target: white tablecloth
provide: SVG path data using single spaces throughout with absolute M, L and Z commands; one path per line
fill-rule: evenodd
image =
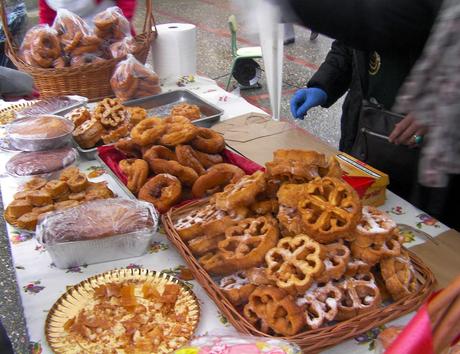
M 55 267 L 46 251 L 38 243 L 35 239 L 8 226 L 8 232 L 15 267 L 29 335 L 34 348 L 33 353 L 51 353 L 44 336 L 44 325 L 48 311 L 57 299 L 65 292 L 66 288 L 96 274 L 121 267 L 141 267 L 169 273 L 173 275 L 179 275 L 181 268 L 185 267 L 184 261 L 167 239 L 162 230 L 157 233 L 149 253 L 140 257 L 62 270 Z M 199 78 L 185 86 L 210 102 L 222 108 L 225 112 L 222 119 L 226 119 L 250 112 L 263 112 L 240 97 L 228 93 L 219 87 L 211 79 Z M 437 236 L 448 228 L 389 191 L 388 200 L 381 208 L 389 213 L 397 223 L 408 224 L 433 236 Z M 202 312 L 197 334 L 220 330 L 233 331 L 231 326 L 213 303 L 199 284 L 194 280 L 188 282 L 200 301 Z M 369 332 L 325 351 L 325 353 L 368 353 L 373 350 L 374 339 L 382 328 L 377 328 Z M 2 190 L 3 201 L 5 206 L 11 201 L 17 187 L 17 181 L 8 177 L 2 177 L 0 181 Z M 86 173 L 97 171 L 103 172 L 97 161 L 83 161 L 79 167 Z M 412 232 L 404 233 L 408 247 L 428 241 Z M 108 174 L 104 173 L 95 180 L 107 180 L 111 188 L 121 197 L 124 193 L 111 178 Z M 1 153 L 0 158 L 0 172 L 11 154 Z M 407 315 L 393 322 L 400 324 L 407 322 L 411 315 Z M 164 92 L 178 87 L 173 83 L 164 87 Z

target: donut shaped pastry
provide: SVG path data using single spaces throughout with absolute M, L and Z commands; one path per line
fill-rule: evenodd
M 73 67 L 79 66 L 87 64 L 104 62 L 106 60 L 99 56 L 91 53 L 84 53 L 86 54 L 76 55 L 72 56 L 72 58 L 70 62 L 70 66 Z
M 192 188 L 192 193 L 194 197 L 201 198 L 207 195 L 215 193 L 222 190 L 227 185 L 231 183 L 235 183 L 246 174 L 244 171 L 238 167 L 230 164 L 222 163 L 223 164 L 218 164 L 212 167 L 203 175 L 198 178 L 195 182 Z
M 162 119 L 155 117 L 145 119 L 137 124 L 131 131 L 131 137 L 134 142 L 139 145 L 142 146 L 150 145 L 156 143 L 159 139 L 165 132 L 167 128 L 165 124 Z
M 165 134 L 160 137 L 160 143 L 167 146 L 176 146 L 181 144 L 185 144 L 189 142 L 196 137 L 197 131 L 199 129 L 188 121 L 188 120 L 187 119 L 188 123 L 173 123 L 167 124 L 167 128 Z M 184 119 L 188 118 L 182 117 Z
M 203 152 L 211 154 L 215 154 L 220 152 L 224 149 L 225 145 L 225 141 L 223 137 L 218 133 L 208 128 L 199 128 L 195 138 L 191 141 L 191 145 L 196 149 Z
M 115 149 L 116 149 L 124 154 L 128 157 L 133 158 L 138 158 L 142 157 L 141 148 L 138 144 L 137 144 L 130 138 L 125 138 L 118 140 L 114 145 Z
M 197 150 L 195 150 L 195 154 L 200 163 L 207 169 L 215 165 L 223 162 L 223 157 L 219 154 L 210 154 L 201 152 Z
M 182 165 L 176 161 L 170 160 L 171 161 L 160 159 L 152 159 L 149 163 L 150 167 L 154 172 L 156 174 L 170 174 L 177 177 L 180 181 L 182 183 L 187 186 L 192 186 L 198 178 L 198 174 L 191 168 Z
M 175 150 L 177 157 L 178 162 L 185 166 L 189 167 L 195 170 L 198 175 L 203 175 L 206 171 L 204 167 L 200 162 L 194 150 L 191 146 L 187 145 L 178 145 Z
M 172 160 L 177 161 L 177 157 L 175 153 L 171 150 L 166 147 L 159 145 L 155 145 L 148 148 L 143 154 L 143 158 L 150 163 L 150 161 L 154 160 L 155 159 Z
M 165 213 L 172 206 L 180 200 L 182 189 L 182 185 L 178 178 L 169 174 L 164 173 L 157 175 L 145 183 L 142 187 L 139 192 L 138 198 L 145 201 L 152 203 L 160 213 Z
M 127 185 L 128 188 L 132 193 L 137 194 L 146 181 L 149 173 L 149 166 L 147 162 L 141 159 L 126 159 L 119 162 L 119 166 L 122 171 L 128 178 Z

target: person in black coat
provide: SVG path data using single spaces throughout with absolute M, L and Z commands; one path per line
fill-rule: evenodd
M 305 26 L 336 39 L 332 44 L 331 49 L 322 65 L 309 81 L 307 87 L 296 92 L 291 100 L 291 111 L 294 117 L 303 119 L 309 109 L 316 106 L 329 107 L 348 91 L 342 108 L 340 150 L 352 154 L 352 148 L 357 137 L 359 120 L 363 99 L 377 104 L 390 111 L 400 87 L 421 53 L 443 0 L 354 0 L 342 1 L 339 6 L 336 0 L 311 1 L 307 0 L 289 0 L 292 9 Z M 399 178 L 392 178 L 392 172 L 387 169 L 388 163 L 383 162 L 374 166 L 390 174 L 390 188 L 405 199 L 411 199 L 413 186 L 416 180 L 417 162 L 415 158 Z M 415 127 L 409 117 L 400 122 L 402 133 L 393 143 L 411 145 L 415 134 L 423 135 L 424 131 L 422 127 Z

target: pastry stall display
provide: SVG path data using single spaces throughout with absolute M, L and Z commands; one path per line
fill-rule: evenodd
M 4 214 L 5 220 L 10 224 L 19 228 L 31 231 L 35 231 L 38 220 L 50 212 L 66 209 L 77 206 L 87 201 L 98 199 L 112 198 L 114 195 L 105 183 L 96 183 L 88 181 L 87 176 L 76 167 L 72 166 L 63 170 L 58 179 L 49 180 L 41 177 L 33 177 L 19 187 L 19 191 L 14 195 L 14 199 L 6 208 Z M 63 224 L 68 228 L 69 224 Z
M 141 48 L 132 36 L 129 22 L 117 6 L 113 6 L 97 14 L 93 20 L 94 29 L 79 16 L 63 8 L 57 10 L 57 14 L 52 27 L 43 24 L 37 25 L 28 30 L 21 45 L 19 53 L 23 61 L 32 66 L 40 68 L 55 68 L 76 67 L 92 63 L 102 63 L 109 59 L 124 57 L 128 54 L 137 52 Z
M 55 149 L 63 146 L 69 143 L 74 126 L 70 121 L 61 117 L 52 115 L 40 115 L 17 119 L 6 126 L 6 129 L 8 138 L 11 145 L 21 151 L 35 151 Z
M 135 98 L 145 97 L 155 95 L 161 92 L 161 89 L 158 75 L 154 72 L 146 67 L 132 55 L 128 54 L 126 59 L 117 64 L 111 79 L 110 82 L 113 90 L 118 99 L 125 101 Z M 114 49 L 113 45 L 111 46 L 112 54 L 119 56 L 121 56 L 128 52 L 132 43 L 124 42 L 120 42 L 126 46 L 120 46 Z M 120 55 L 119 51 L 123 51 Z
M 395 302 L 417 291 L 419 284 L 410 257 L 402 246 L 402 239 L 394 221 L 385 213 L 373 207 L 363 207 L 356 192 L 341 178 L 341 172 L 335 161 L 313 151 L 279 150 L 274 153 L 274 160 L 266 164 L 266 172 L 258 171 L 224 187 L 223 191 L 213 194 L 207 202 L 171 218 L 171 226 L 205 272 L 210 274 L 221 292 L 246 320 L 258 330 L 269 335 L 293 336 L 311 329 L 316 329 L 359 316 L 380 307 L 387 292 Z

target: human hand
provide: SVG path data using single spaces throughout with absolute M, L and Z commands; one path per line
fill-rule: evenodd
M 427 132 L 427 127 L 423 126 L 417 122 L 412 114 L 408 114 L 407 116 L 403 118 L 400 122 L 396 124 L 394 129 L 391 133 L 389 137 L 390 142 L 398 145 L 401 144 L 407 145 L 412 147 L 417 145 L 415 138 L 417 136 L 423 137 Z
M 308 110 L 314 107 L 324 104 L 327 100 L 327 94 L 324 90 L 317 88 L 304 88 L 298 90 L 293 96 L 290 101 L 290 105 L 291 113 L 294 118 L 301 119 L 307 114 Z

